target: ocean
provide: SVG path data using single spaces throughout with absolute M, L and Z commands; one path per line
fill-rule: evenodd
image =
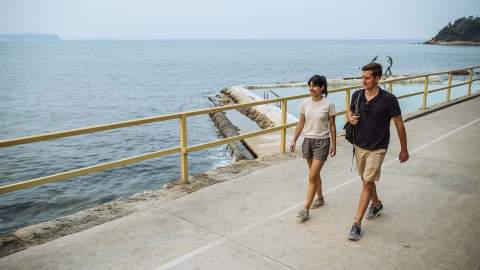
M 207 97 L 216 94 L 225 87 L 235 85 L 266 84 L 279 82 L 306 81 L 314 74 L 321 74 L 331 78 L 359 76 L 361 66 L 377 55 L 383 60 L 387 55 L 393 58 L 392 74 L 412 74 L 434 72 L 480 65 L 480 47 L 423 45 L 420 40 L 119 40 L 103 41 L 48 41 L 0 42 L 0 140 L 49 132 L 58 131 L 208 107 L 212 106 Z M 7 234 L 21 227 L 74 213 L 80 210 L 146 190 L 160 188 L 166 183 L 179 177 L 179 155 L 171 155 L 119 168 L 15 192 L 0 196 L 0 235 Z M 0 185 L 16 182 L 178 146 L 178 120 L 164 122 L 0 149 Z M 211 170 L 219 166 L 230 164 L 232 160 L 225 146 L 189 154 L 189 173 Z M 219 138 L 216 128 L 206 115 L 188 119 L 188 145 L 205 143 Z M 295 93 L 301 93 L 302 89 L 297 89 Z M 410 105 L 401 103 L 402 108 Z

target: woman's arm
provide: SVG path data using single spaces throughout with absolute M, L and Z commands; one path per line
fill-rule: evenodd
M 329 126 L 330 132 L 331 144 L 330 153 L 331 157 L 334 157 L 336 154 L 336 130 L 335 115 L 329 117 Z
M 300 114 L 300 118 L 296 128 L 295 131 L 294 137 L 292 140 L 290 147 L 290 151 L 293 152 L 295 151 L 295 148 L 297 140 L 301 133 L 304 127 L 305 122 L 305 118 L 304 114 Z

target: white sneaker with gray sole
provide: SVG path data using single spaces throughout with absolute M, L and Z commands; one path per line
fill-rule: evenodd
M 321 198 L 316 198 L 313 202 L 310 208 L 311 209 L 319 208 L 320 207 L 324 205 L 325 204 L 324 199 L 323 197 L 319 197 Z
M 309 217 L 309 210 L 305 208 L 301 208 L 303 209 L 300 209 L 297 213 L 296 217 L 299 218 L 301 222 L 306 221 Z

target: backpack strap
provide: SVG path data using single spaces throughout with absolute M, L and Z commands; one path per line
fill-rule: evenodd
M 353 148 L 352 155 L 351 168 L 351 172 L 353 168 L 353 162 L 355 155 L 355 127 L 353 130 L 353 142 L 352 144 Z M 365 93 L 363 92 L 366 90 L 360 90 L 362 91 L 358 94 L 355 107 L 355 114 L 357 114 L 359 110 L 359 100 L 361 95 Z
M 364 92 L 366 90 L 360 90 L 362 91 L 358 94 L 356 102 L 355 110 L 355 114 L 357 114 L 359 110 L 359 101 L 360 97 Z

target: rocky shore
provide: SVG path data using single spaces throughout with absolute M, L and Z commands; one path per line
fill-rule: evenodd
M 424 43 L 424 44 L 443 45 L 462 46 L 480 46 L 480 42 L 466 41 L 459 40 L 451 41 L 445 41 L 433 39 L 425 42 Z

